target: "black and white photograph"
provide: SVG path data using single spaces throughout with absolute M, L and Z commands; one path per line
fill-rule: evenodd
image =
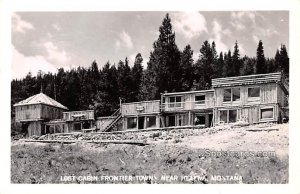
M 288 183 L 288 172 L 289 70 L 288 39 L 289 41 L 289 11 L 200 12 L 66 12 L 17 12 L 12 15 L 12 50 L 11 113 L 12 123 L 11 128 L 12 142 L 11 183 L 188 183 L 206 184 L 223 183 Z
M 9 184 L 17 185 L 52 184 L 68 185 L 81 184 L 108 185 L 133 184 L 170 184 L 250 185 L 289 185 L 291 181 L 290 174 L 292 170 L 290 159 L 295 147 L 291 147 L 290 135 L 296 128 L 289 126 L 293 118 L 291 96 L 296 88 L 290 89 L 293 56 L 289 50 L 294 49 L 291 34 L 291 11 L 287 9 L 207 10 L 199 8 L 192 10 L 70 10 L 14 10 L 10 12 L 10 64 L 5 64 L 9 70 L 10 108 L 10 126 L 9 135 Z

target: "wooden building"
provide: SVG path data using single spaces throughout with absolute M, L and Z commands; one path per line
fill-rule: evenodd
M 96 129 L 95 122 L 94 114 L 94 110 L 85 110 L 81 111 L 75 111 L 63 112 L 63 120 L 66 124 L 66 132 L 80 132 L 80 131 Z
M 163 93 L 161 96 L 162 106 L 161 104 L 161 109 L 164 120 L 164 124 L 166 127 L 181 126 L 193 126 L 193 125 L 209 127 L 211 124 L 213 116 L 214 96 L 214 90 L 203 90 L 201 91 L 175 92 L 173 93 Z
M 144 129 L 159 128 L 161 127 L 160 120 L 160 101 L 158 100 L 154 100 L 152 101 L 146 101 L 127 103 L 122 103 L 121 111 L 123 127 L 123 130 L 127 130 L 127 129 L 131 130 L 136 129 Z
M 288 87 L 281 73 L 273 73 L 269 74 L 264 74 L 243 76 L 231 77 L 212 79 L 212 87 L 215 92 L 214 119 L 215 124 L 236 122 L 241 120 L 250 123 L 248 124 L 267 122 L 279 122 L 284 115 L 283 108 L 287 106 Z
M 64 111 L 69 109 L 68 108 L 46 95 L 42 93 L 37 94 L 17 103 L 12 106 L 14 106 L 16 115 L 15 120 L 17 122 L 21 122 L 23 128 L 27 131 L 27 135 L 30 136 L 35 135 L 39 136 L 47 132 L 43 129 L 45 129 L 45 122 L 49 122 L 50 120 L 61 119 Z

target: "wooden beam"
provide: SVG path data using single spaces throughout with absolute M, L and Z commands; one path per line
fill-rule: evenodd
M 90 143 L 101 144 L 110 144 L 108 143 L 115 144 L 126 144 L 137 145 L 142 146 L 149 145 L 149 143 L 143 141 L 139 141 L 123 140 L 111 140 L 113 141 L 108 140 L 104 141 L 94 140 L 81 141 L 77 140 L 34 140 L 24 139 L 20 139 L 21 141 L 30 142 L 47 143 L 57 143 L 70 144 L 80 142 Z

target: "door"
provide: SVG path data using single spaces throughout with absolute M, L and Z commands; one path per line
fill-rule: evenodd
M 138 129 L 144 129 L 144 125 L 145 117 L 138 117 Z

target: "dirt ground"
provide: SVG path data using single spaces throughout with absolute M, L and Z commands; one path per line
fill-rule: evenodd
M 232 128 L 225 130 L 216 129 L 176 130 L 165 132 L 147 132 L 133 135 L 138 139 L 146 139 L 149 145 L 143 146 L 120 144 L 96 144 L 83 142 L 86 137 L 93 138 L 90 134 L 80 136 L 78 143 L 68 144 L 31 143 L 22 141 L 13 141 L 11 157 L 11 183 L 64 183 L 168 183 L 183 183 L 210 184 L 227 183 L 231 184 L 242 183 L 288 183 L 288 149 L 289 141 L 287 124 L 267 126 L 255 126 L 258 130 L 247 131 L 254 126 Z M 109 137 L 104 138 L 123 138 L 119 136 Z M 133 139 L 128 134 L 126 138 Z M 268 127 L 269 131 L 263 131 Z

